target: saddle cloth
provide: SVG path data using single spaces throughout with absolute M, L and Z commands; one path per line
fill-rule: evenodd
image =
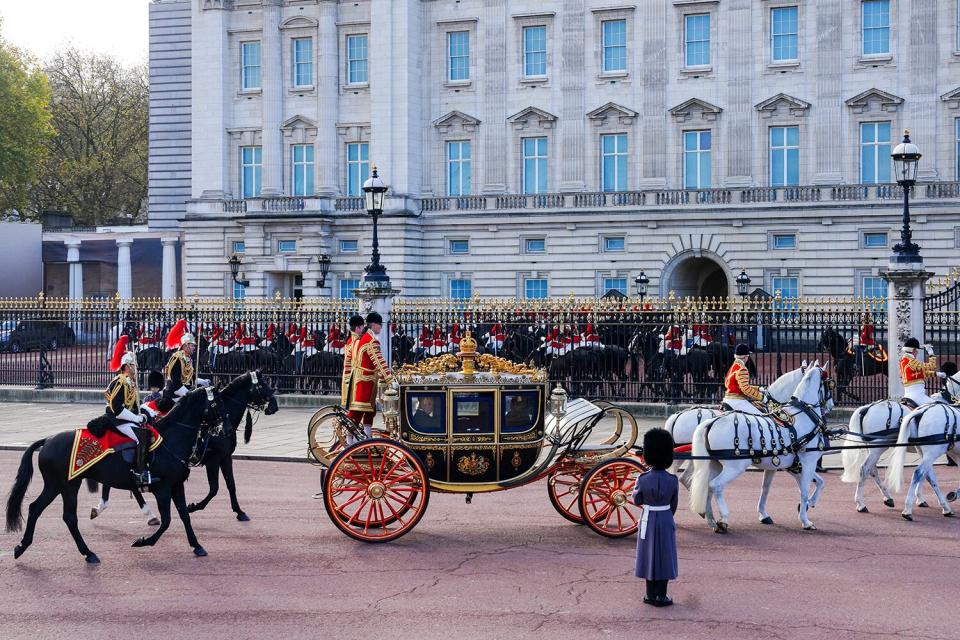
M 127 444 L 133 445 L 133 440 L 111 429 L 107 430 L 104 436 L 97 438 L 86 428 L 80 428 L 75 430 L 74 440 L 71 452 L 68 469 L 68 481 L 71 481 L 92 467 L 108 455 L 115 452 L 121 446 Z M 148 428 L 151 434 L 151 444 L 148 451 L 154 451 L 162 442 L 162 437 L 152 426 Z

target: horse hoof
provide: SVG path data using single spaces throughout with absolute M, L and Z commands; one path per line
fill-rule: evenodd
M 892 498 L 888 498 L 883 501 L 884 506 L 888 507 L 892 507 L 891 508 L 895 506 L 894 500 Z
M 148 520 L 147 524 L 150 526 L 158 526 L 162 523 L 160 521 L 157 517 L 153 517 Z
M 14 550 L 14 558 L 17 559 L 25 552 L 25 548 L 21 545 L 17 545 Z
M 147 546 L 147 542 L 146 538 L 142 537 L 136 540 L 131 546 L 134 548 L 138 548 Z
M 946 499 L 948 502 L 952 502 L 956 501 L 958 496 L 958 492 L 956 491 L 951 491 L 946 495 Z
M 869 513 L 868 507 L 866 506 L 858 506 L 857 508 L 857 512 L 860 513 Z
M 190 503 L 187 508 L 188 513 L 193 513 L 198 510 L 197 505 L 194 503 Z
M 244 522 L 248 522 L 251 520 L 249 516 L 245 513 L 241 512 L 236 517 L 238 521 Z
M 944 512 L 943 515 L 945 517 L 953 517 L 955 516 L 955 512 L 951 511 L 946 511 L 948 512 Z
M 728 533 L 728 527 L 726 523 L 718 522 L 715 527 L 714 531 L 718 534 L 724 534 Z
M 208 554 L 202 546 L 198 546 L 193 549 L 195 556 L 200 557 L 206 557 Z
M 99 512 L 97 508 L 92 508 L 90 514 L 90 518 L 91 520 L 97 518 L 99 514 Z
M 911 514 L 903 513 L 901 515 L 903 519 L 904 519 L 908 521 L 913 521 L 913 517 Z
M 98 556 L 95 553 L 91 552 L 85 556 L 85 559 L 88 564 L 100 564 L 101 562 Z
M 810 525 L 804 525 L 804 530 L 811 531 L 816 531 L 817 527 L 812 523 L 808 524 Z
M 926 501 L 922 501 L 917 503 L 917 507 L 922 508 L 927 508 L 930 506 L 929 505 Z
M 774 520 L 770 516 L 766 516 L 760 520 L 760 523 L 766 525 L 774 524 Z

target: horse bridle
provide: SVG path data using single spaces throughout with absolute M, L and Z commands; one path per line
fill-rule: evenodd
M 827 377 L 826 371 L 821 368 L 821 372 L 824 377 L 821 381 L 818 404 L 807 403 L 793 395 L 788 404 L 798 409 L 816 425 L 816 429 L 796 442 L 797 452 L 801 449 L 817 435 L 823 436 L 823 440 L 819 445 L 820 450 L 825 449 L 824 442 L 829 442 L 829 433 L 827 427 L 827 421 L 823 410 L 832 398 L 835 383 L 832 378 Z

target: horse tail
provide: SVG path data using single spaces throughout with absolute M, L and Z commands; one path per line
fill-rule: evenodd
M 854 483 L 859 481 L 859 471 L 868 454 L 867 449 L 853 448 L 852 443 L 848 443 L 841 454 L 844 471 L 840 481 L 847 483 Z M 858 407 L 851 416 L 848 427 L 849 434 L 863 433 L 863 420 L 868 412 L 872 405 Z
M 253 423 L 249 410 L 246 414 L 246 419 L 244 431 L 244 443 L 247 444 L 250 442 L 252 435 L 253 427 Z
M 710 471 L 714 461 L 705 458 L 708 454 L 706 442 L 707 432 L 707 422 L 701 422 L 696 429 L 693 436 L 692 451 L 694 470 L 691 482 L 689 503 L 691 510 L 701 515 L 706 513 L 709 490 Z
M 86 483 L 87 487 L 90 493 L 96 493 L 98 488 L 98 482 L 94 479 L 90 477 L 86 477 Z
M 46 443 L 46 439 L 41 439 L 29 446 L 22 456 L 14 484 L 8 496 L 6 514 L 6 532 L 15 532 L 20 530 L 23 524 L 22 505 L 28 487 L 34 472 L 32 456 L 34 452 Z
M 896 447 L 888 465 L 885 480 L 887 488 L 891 491 L 895 493 L 899 492 L 902 488 L 902 475 L 905 461 L 906 447 L 901 445 L 906 444 L 910 438 L 911 426 L 913 419 L 919 416 L 922 417 L 922 413 L 918 408 L 907 413 L 901 420 L 900 429 L 897 444 L 901 446 Z

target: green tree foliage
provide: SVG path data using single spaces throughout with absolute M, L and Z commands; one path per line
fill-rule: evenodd
M 58 210 L 73 213 L 75 225 L 88 226 L 144 219 L 147 190 L 148 126 L 148 73 L 145 65 L 128 69 L 110 57 L 67 49 L 54 56 L 45 66 L 52 94 L 50 106 L 56 135 L 49 141 L 47 157 L 31 195 L 31 209 L 35 212 Z
M 15 48 L 0 39 L 0 215 L 16 210 L 23 212 L 27 202 L 28 190 L 34 182 L 46 152 L 46 143 L 53 134 L 50 112 L 48 111 L 49 89 L 44 73 Z

